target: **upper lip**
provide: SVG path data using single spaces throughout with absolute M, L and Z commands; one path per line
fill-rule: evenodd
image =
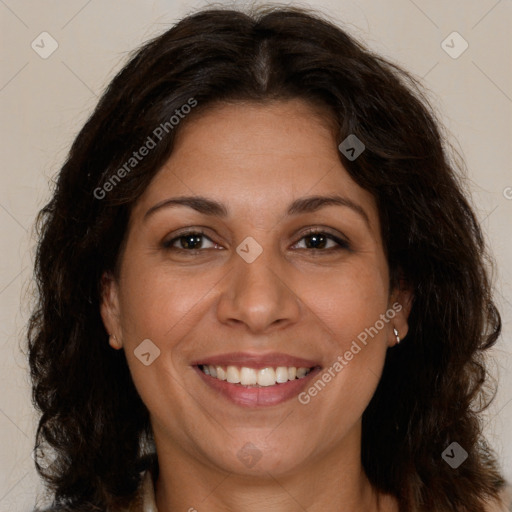
M 194 361 L 191 365 L 235 366 L 259 369 L 267 367 L 277 367 L 281 366 L 290 367 L 304 367 L 308 368 L 320 366 L 319 362 L 312 360 L 294 356 L 288 354 L 275 352 L 261 354 L 245 352 L 235 352 L 208 356 Z

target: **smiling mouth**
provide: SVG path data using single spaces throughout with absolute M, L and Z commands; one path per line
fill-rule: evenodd
M 301 367 L 289 366 L 267 367 L 259 369 L 241 366 L 198 365 L 198 368 L 206 375 L 218 380 L 245 387 L 267 387 L 285 383 L 306 377 L 316 367 Z

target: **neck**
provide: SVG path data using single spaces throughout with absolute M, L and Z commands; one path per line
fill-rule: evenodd
M 239 474 L 230 472 L 192 456 L 176 445 L 161 443 L 155 435 L 160 469 L 155 491 L 157 512 L 198 511 L 226 512 L 236 510 L 247 512 L 259 512 L 263 509 L 269 512 L 295 512 L 302 509 L 311 512 L 324 512 L 330 510 L 353 512 L 389 512 L 398 510 L 391 497 L 381 496 L 373 489 L 364 472 L 360 460 L 360 428 L 328 453 L 309 458 L 300 468 L 277 474 L 266 467 L 255 475 Z

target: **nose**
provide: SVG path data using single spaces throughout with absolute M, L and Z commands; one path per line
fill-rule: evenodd
M 270 254 L 271 250 L 265 250 L 253 263 L 248 263 L 238 256 L 234 255 L 234 266 L 227 276 L 225 282 L 225 287 L 217 303 L 217 317 L 220 322 L 232 326 L 242 326 L 252 333 L 268 333 L 276 329 L 281 329 L 298 321 L 301 316 L 301 302 L 292 285 L 283 271 L 282 265 L 275 261 Z

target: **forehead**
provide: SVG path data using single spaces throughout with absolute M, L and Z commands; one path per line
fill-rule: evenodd
M 259 215 L 274 209 L 282 209 L 298 197 L 309 195 L 341 194 L 365 206 L 374 227 L 379 224 L 374 197 L 354 181 L 342 165 L 339 155 L 333 124 L 326 111 L 300 100 L 289 100 L 260 104 L 242 102 L 217 105 L 202 112 L 184 125 L 178 133 L 173 151 L 168 161 L 156 175 L 136 205 L 134 215 L 143 214 L 148 208 L 169 196 L 184 195 L 202 195 L 225 203 L 232 209 L 241 208 Z

